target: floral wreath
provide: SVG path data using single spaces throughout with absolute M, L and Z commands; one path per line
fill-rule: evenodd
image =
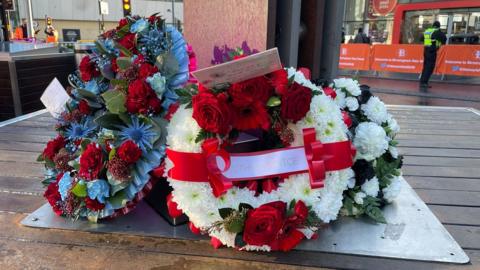
M 48 185 L 44 195 L 56 214 L 73 218 L 86 217 L 95 223 L 98 219 L 117 216 L 128 213 L 151 189 L 155 180 L 164 173 L 160 166 L 165 154 L 166 127 L 172 106 L 178 98 L 174 90 L 183 86 L 189 78 L 189 55 L 183 36 L 174 28 L 165 26 L 164 20 L 155 15 L 146 18 L 138 16 L 123 18 L 116 28 L 105 33 L 98 38 L 94 52 L 81 60 L 78 73 L 69 75 L 71 100 L 67 103 L 56 127 L 59 136 L 48 143 L 39 160 L 44 161 L 47 169 L 47 178 L 42 182 Z
M 169 183 L 173 188 L 171 199 L 175 206 L 189 217 L 191 230 L 209 234 L 215 247 L 223 245 L 244 250 L 290 250 L 305 238 L 314 238 L 320 225 L 335 220 L 342 205 L 342 195 L 353 173 L 350 169 L 353 155 L 350 143 L 347 139 L 346 128 L 339 107 L 316 86 L 306 79 L 303 73 L 291 68 L 286 70 L 282 69 L 269 74 L 242 82 L 207 89 L 202 84 L 178 91 L 180 106 L 174 114 L 168 127 L 166 169 Z M 240 133 L 252 131 L 261 139 L 261 150 L 274 151 L 301 147 L 316 152 L 315 142 L 323 145 L 326 154 L 333 156 L 340 152 L 344 155 L 326 165 L 321 183 L 315 183 L 315 162 L 309 163 L 308 171 L 246 181 L 222 182 L 222 171 L 215 165 L 220 157 L 228 164 L 231 154 L 225 151 Z M 341 146 L 336 151 L 334 146 Z
M 400 192 L 402 175 L 401 171 L 402 161 L 402 156 L 398 154 L 396 136 L 400 129 L 395 119 L 388 113 L 384 103 L 370 92 L 369 87 L 364 85 L 360 86 L 357 80 L 346 78 L 338 78 L 328 87 L 324 88 L 325 92 L 332 93 L 330 95 L 344 112 L 349 128 L 350 137 L 357 150 L 354 164 L 352 168 L 355 173 L 355 177 L 349 184 L 349 188 L 344 194 L 344 205 L 341 213 L 350 216 L 357 216 L 365 215 L 378 222 L 385 223 L 386 221 L 380 208 L 384 205 L 392 202 Z

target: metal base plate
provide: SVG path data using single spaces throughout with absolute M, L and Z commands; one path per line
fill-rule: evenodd
M 366 219 L 340 218 L 325 229 L 320 230 L 318 239 L 305 241 L 295 249 L 300 250 L 325 252 L 424 261 L 456 263 L 461 264 L 469 262 L 469 258 L 453 238 L 405 180 L 402 184 L 402 192 L 394 203 L 385 207 L 384 212 L 388 224 L 376 224 Z M 33 227 L 88 231 L 92 232 L 113 233 L 172 238 L 190 240 L 209 239 L 204 236 L 193 235 L 186 225 L 174 227 L 170 225 L 151 208 L 143 202 L 137 206 L 136 210 L 125 216 L 93 224 L 85 220 L 79 220 L 75 222 L 56 216 L 51 210 L 50 206 L 46 204 L 25 218 L 20 224 Z

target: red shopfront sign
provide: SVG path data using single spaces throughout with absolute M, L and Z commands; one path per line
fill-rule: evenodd
M 373 19 L 379 16 L 385 16 L 393 12 L 393 11 L 397 5 L 397 0 L 369 0 L 368 7 L 368 17 L 372 19 Z

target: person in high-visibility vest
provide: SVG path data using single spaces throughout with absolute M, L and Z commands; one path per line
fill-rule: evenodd
M 49 43 L 57 43 L 58 41 L 58 32 L 54 27 L 50 25 L 45 30 L 46 38 L 46 42 Z
M 445 34 L 440 30 L 440 22 L 435 21 L 431 28 L 426 29 L 421 39 L 424 43 L 424 57 L 423 68 L 420 80 L 420 88 L 425 89 L 430 87 L 428 84 L 430 78 L 435 68 L 436 61 L 437 55 L 437 51 L 440 47 L 440 46 L 445 44 L 447 39 Z

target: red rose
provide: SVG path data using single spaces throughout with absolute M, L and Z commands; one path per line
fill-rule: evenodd
M 117 153 L 120 158 L 124 161 L 130 164 L 133 164 L 138 161 L 142 154 L 141 150 L 133 141 L 129 140 L 125 142 L 118 148 Z
M 135 54 L 137 51 L 135 47 L 135 38 L 136 38 L 135 34 L 131 33 L 129 33 L 119 40 L 118 41 L 119 44 L 129 51 Z M 120 52 L 120 56 L 125 56 L 123 52 Z
M 282 234 L 280 234 L 278 239 L 271 245 L 272 250 L 280 250 L 285 252 L 290 250 L 292 249 L 300 243 L 304 237 L 304 234 L 300 231 L 296 229 L 295 224 L 289 222 L 288 221 L 282 229 Z
M 329 87 L 324 87 L 323 90 L 325 94 L 333 99 L 335 99 L 337 95 L 336 94 L 335 90 L 333 88 Z
M 44 158 L 47 158 L 53 161 L 54 157 L 61 149 L 65 147 L 66 143 L 65 139 L 61 136 L 59 134 L 56 138 L 48 142 L 47 145 L 42 154 Z
M 262 205 L 256 209 L 252 209 L 248 211 L 243 234 L 243 239 L 247 244 L 260 246 L 271 244 L 277 237 L 284 223 L 284 218 L 286 207 L 286 203 L 279 201 Z
M 78 108 L 80 112 L 84 115 L 87 115 L 91 113 L 90 108 L 87 101 L 83 99 L 79 102 L 79 104 Z
M 98 211 L 102 210 L 105 206 L 105 205 L 97 201 L 96 199 L 94 200 L 90 199 L 88 196 L 85 198 L 86 208 L 91 210 L 94 211 Z
M 103 167 L 103 153 L 101 149 L 94 143 L 87 145 L 85 150 L 80 157 L 80 164 L 79 175 L 84 178 L 88 180 L 93 180 L 97 178 L 100 172 Z
M 310 105 L 312 97 L 312 92 L 310 89 L 295 82 L 291 86 L 287 93 L 282 97 L 281 110 L 281 118 L 292 120 L 294 123 L 302 119 L 310 109 Z
M 122 18 L 119 22 L 119 25 L 117 26 L 117 30 L 121 29 L 123 27 L 128 24 L 128 20 L 126 18 Z
M 161 108 L 161 103 L 155 93 L 151 88 L 143 79 L 138 79 L 129 84 L 128 92 L 125 104 L 128 112 L 133 113 L 138 113 L 145 114 L 151 111 L 156 113 L 160 112 Z
M 61 201 L 61 196 L 58 190 L 59 189 L 58 184 L 59 179 L 63 176 L 63 173 L 57 175 L 57 180 L 54 182 L 50 183 L 44 193 L 44 196 L 52 207 L 52 208 L 55 213 L 55 214 L 60 216 L 63 212 L 59 203 L 57 203 Z
M 229 130 L 230 126 L 231 114 L 229 108 L 227 104 L 225 95 L 220 95 L 216 96 L 209 92 L 201 92 L 192 98 L 193 112 L 192 117 L 196 120 L 200 127 L 210 132 L 222 134 L 226 134 Z
M 141 79 L 145 79 L 150 76 L 157 72 L 158 72 L 158 68 L 148 63 L 144 63 L 140 65 L 139 72 L 139 78 Z
M 91 79 L 100 75 L 100 71 L 95 67 L 95 63 L 91 60 L 89 56 L 88 55 L 83 57 L 79 66 L 81 77 L 83 81 L 90 81 Z
M 243 107 L 248 105 L 255 101 L 259 101 L 264 105 L 268 100 L 272 94 L 273 90 L 272 86 L 268 83 L 267 79 L 263 76 L 255 78 L 239 83 L 235 83 L 227 90 L 231 97 L 233 105 L 239 107 Z
M 264 105 L 259 101 L 257 101 L 243 107 L 234 107 L 233 109 L 235 113 L 233 124 L 234 128 L 241 130 L 247 130 L 261 128 L 267 131 L 270 127 L 270 120 L 269 115 Z
M 270 84 L 274 87 L 275 91 L 278 95 L 284 95 L 288 90 L 288 74 L 286 70 L 282 69 L 280 69 L 269 74 L 269 78 Z

